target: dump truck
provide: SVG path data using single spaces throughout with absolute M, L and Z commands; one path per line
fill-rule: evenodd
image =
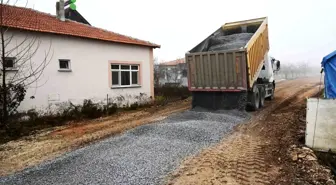
M 192 94 L 192 107 L 202 107 L 210 109 L 247 109 L 256 110 L 264 106 L 265 99 L 274 99 L 275 86 L 274 73 L 280 69 L 280 61 L 268 56 L 269 47 L 268 28 L 268 21 L 266 17 L 249 20 L 227 23 L 222 26 L 212 34 L 188 52 L 185 54 L 185 60 L 188 66 L 188 87 Z

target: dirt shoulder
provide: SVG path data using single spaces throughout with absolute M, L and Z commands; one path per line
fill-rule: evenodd
M 34 135 L 0 145 L 0 176 L 7 175 L 19 171 L 23 169 L 40 163 L 46 160 L 50 160 L 67 152 L 78 148 L 92 142 L 98 141 L 104 138 L 118 134 L 141 125 L 148 124 L 155 121 L 160 120 L 173 113 L 181 112 L 190 108 L 190 99 L 171 103 L 163 107 L 157 107 L 124 113 L 102 119 L 72 124 L 66 126 L 49 129 Z
M 254 185 L 261 184 L 323 184 L 332 183 L 330 170 L 319 164 L 314 152 L 307 148 L 303 147 L 303 141 L 305 130 L 305 98 L 313 95 L 318 92 L 318 79 L 300 79 L 281 83 L 277 89 L 275 101 L 266 105 L 266 108 L 256 113 L 253 119 L 247 123 L 240 126 L 230 135 L 218 144 L 185 161 L 178 170 L 173 173 L 168 180 L 168 184 L 181 184 L 185 185 L 210 184 Z

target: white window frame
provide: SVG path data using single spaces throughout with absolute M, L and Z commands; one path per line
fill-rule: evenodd
M 72 72 L 71 65 L 71 60 L 69 59 L 59 59 L 58 62 L 58 67 L 59 67 L 58 71 L 61 72 Z M 68 63 L 68 68 L 67 69 L 63 68 L 60 67 L 60 62 L 62 61 L 67 61 Z
M 140 64 L 126 64 L 112 63 L 110 64 L 111 74 L 111 87 L 114 88 L 134 87 L 139 87 L 141 86 L 140 81 Z M 121 72 L 124 71 L 130 72 L 130 85 L 121 85 Z M 118 85 L 114 84 L 113 83 L 113 76 L 112 72 L 118 72 Z M 137 72 L 137 84 L 132 84 L 132 72 Z M 129 66 L 129 69 L 121 69 L 121 66 Z M 112 69 L 112 66 L 117 66 L 115 65 L 119 66 L 119 69 Z M 132 66 L 137 66 L 138 68 L 137 70 L 133 69 L 132 70 Z

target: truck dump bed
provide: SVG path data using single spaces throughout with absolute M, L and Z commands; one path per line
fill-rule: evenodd
M 248 90 L 256 80 L 263 65 L 264 58 L 269 49 L 267 18 L 260 18 L 244 21 L 228 23 L 224 25 L 186 54 L 186 59 L 189 69 L 189 91 L 235 91 Z

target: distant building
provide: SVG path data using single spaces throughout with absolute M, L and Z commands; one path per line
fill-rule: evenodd
M 180 58 L 173 61 L 166 62 L 162 63 L 161 62 L 159 66 L 162 76 L 161 74 L 160 80 L 160 84 L 166 85 L 171 84 L 178 84 L 184 86 L 188 86 L 187 73 L 187 66 L 185 62 L 184 58 Z

